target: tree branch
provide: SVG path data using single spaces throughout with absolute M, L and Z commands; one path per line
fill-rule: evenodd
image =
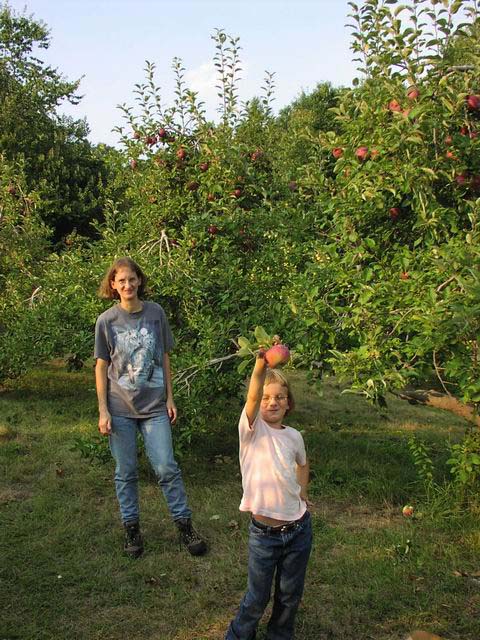
M 401 399 L 406 400 L 411 404 L 421 404 L 448 411 L 462 418 L 480 428 L 480 416 L 474 406 L 462 402 L 451 395 L 443 394 L 434 390 L 411 390 L 405 389 L 401 391 L 393 391 L 392 394 Z

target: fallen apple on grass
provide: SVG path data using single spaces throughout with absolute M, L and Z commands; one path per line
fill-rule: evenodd
M 403 516 L 408 518 L 413 516 L 414 511 L 414 507 L 411 505 L 405 505 L 402 510 L 402 514 Z

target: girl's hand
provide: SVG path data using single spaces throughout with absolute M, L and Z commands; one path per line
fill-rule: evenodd
M 100 414 L 98 424 L 99 432 L 103 435 L 111 435 L 111 416 L 109 412 L 105 412 Z
M 167 399 L 166 404 L 167 411 L 171 424 L 174 424 L 177 418 L 177 409 L 173 399 Z
M 314 506 L 314 503 L 307 497 L 309 496 L 303 495 L 301 493 L 300 497 L 303 501 L 304 500 L 306 504 L 309 509 Z

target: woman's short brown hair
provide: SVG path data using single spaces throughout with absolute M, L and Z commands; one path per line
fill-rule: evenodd
M 286 377 L 280 370 L 274 369 L 267 369 L 264 386 L 269 384 L 276 383 L 286 388 L 288 399 L 288 409 L 285 415 L 293 411 L 295 407 L 295 402 L 294 398 L 289 381 Z
M 145 274 L 137 263 L 128 257 L 121 257 L 114 261 L 106 273 L 101 282 L 98 292 L 99 297 L 111 300 L 120 298 L 120 297 L 117 291 L 111 288 L 111 283 L 115 278 L 117 271 L 123 268 L 129 268 L 136 273 L 137 276 L 140 280 L 140 284 L 138 288 L 138 297 L 143 298 L 145 291 L 147 280 Z

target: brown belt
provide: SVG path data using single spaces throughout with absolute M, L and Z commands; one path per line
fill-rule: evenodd
M 309 516 L 309 512 L 307 510 L 300 519 L 281 525 L 272 526 L 262 523 L 257 520 L 252 516 L 251 520 L 254 525 L 258 528 L 270 534 L 276 534 L 283 533 L 291 531 L 295 529 Z

